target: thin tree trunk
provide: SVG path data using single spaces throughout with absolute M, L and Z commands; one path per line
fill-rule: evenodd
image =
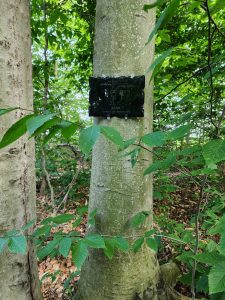
M 95 231 L 104 235 L 121 236 L 137 235 L 136 231 L 132 230 L 127 224 L 128 220 L 139 212 L 152 210 L 152 178 L 143 176 L 144 170 L 151 162 L 150 154 L 142 153 L 135 167 L 132 169 L 129 157 L 118 158 L 118 154 L 115 146 L 102 136 L 94 148 L 93 155 L 89 213 L 97 208 L 96 223 Z M 94 58 L 94 76 L 99 77 L 109 76 L 111 77 L 144 75 L 147 68 L 153 60 L 154 50 L 153 44 L 144 47 L 155 21 L 155 13 L 153 9 L 147 14 L 142 10 L 146 0 L 97 0 L 96 27 Z M 158 278 L 158 266 L 154 253 L 145 246 L 136 254 L 131 251 L 127 254 L 118 253 L 110 262 L 99 249 L 91 251 L 82 270 L 81 277 L 76 299 L 95 300 L 105 300 L 109 299 L 120 300 L 145 299 L 144 292 L 148 287 L 149 299 L 157 299 L 156 285 Z M 149 86 L 149 76 L 146 80 L 145 103 L 145 118 L 120 119 L 115 117 L 110 120 L 102 118 L 96 118 L 95 123 L 100 125 L 111 126 L 119 130 L 125 139 L 141 136 L 152 130 L 152 115 L 153 99 L 152 86 Z M 141 234 L 148 228 L 144 228 L 137 233 Z
M 0 108 L 15 107 L 21 107 L 32 110 L 32 79 L 31 48 L 29 0 L 0 0 L 0 10 L 1 14 L 0 21 Z M 18 229 L 30 221 L 36 219 L 36 208 L 34 162 L 34 142 L 30 140 L 27 144 L 25 137 L 5 148 L 0 151 L 0 234 L 6 230 L 16 228 Z M 40 292 L 35 252 L 33 246 L 29 241 L 26 255 L 22 255 L 10 254 L 6 251 L 0 255 L 0 299 L 5 300 L 37 300 L 42 299 Z M 24 110 L 19 110 L 1 117 L 0 123 L 0 139 L 6 130 L 17 120 L 25 115 Z

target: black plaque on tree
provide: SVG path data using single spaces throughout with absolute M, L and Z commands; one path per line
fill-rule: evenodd
M 134 77 L 107 77 L 103 78 L 97 77 L 90 77 L 90 89 L 89 100 L 90 104 L 89 109 L 89 116 L 102 117 L 117 117 L 121 118 L 132 117 L 144 117 L 144 96 L 145 80 L 145 76 L 138 76 Z

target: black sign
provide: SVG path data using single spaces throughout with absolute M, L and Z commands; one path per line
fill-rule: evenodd
M 89 115 L 97 117 L 117 117 L 121 118 L 132 117 L 144 117 L 144 96 L 145 80 L 145 76 L 137 76 L 135 77 L 116 77 L 118 78 L 108 77 L 104 78 L 92 77 L 90 79 L 90 92 L 89 99 L 90 103 L 89 110 Z

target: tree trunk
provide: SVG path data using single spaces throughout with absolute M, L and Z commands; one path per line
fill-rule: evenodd
M 1 14 L 0 21 L 0 108 L 15 107 L 21 107 L 32 111 L 32 78 L 30 21 L 29 6 L 29 0 L 0 0 L 0 10 Z M 36 219 L 36 208 L 34 162 L 34 142 L 30 140 L 27 144 L 25 137 L 21 139 L 0 151 L 0 233 L 14 228 L 18 229 L 30 221 Z M 38 300 L 42 298 L 40 293 L 36 259 L 33 245 L 29 242 L 28 249 L 26 255 L 9 254 L 7 250 L 0 255 L 0 299 L 5 300 Z M 25 115 L 24 110 L 17 110 L 1 117 L 0 124 L 0 139 L 4 133 L 16 120 Z
M 127 236 L 141 234 L 149 228 L 143 228 L 137 232 L 127 226 L 128 220 L 139 212 L 152 210 L 152 178 L 143 176 L 144 171 L 151 161 L 149 153 L 142 153 L 133 169 L 129 157 L 118 158 L 118 153 L 116 147 L 102 136 L 95 146 L 93 152 L 92 172 L 89 209 L 89 213 L 97 208 L 96 223 L 94 231 L 103 235 L 118 236 Z M 145 46 L 147 40 L 155 21 L 155 13 L 152 9 L 149 14 L 142 10 L 146 0 L 97 0 L 96 25 L 94 56 L 94 76 L 99 77 L 109 76 L 111 77 L 144 75 L 154 56 L 154 45 Z M 145 291 L 149 287 L 148 291 L 149 299 L 157 299 L 156 284 L 158 280 L 158 264 L 153 252 L 144 246 L 136 255 L 131 251 L 125 254 L 119 253 L 110 262 L 99 249 L 90 252 L 82 271 L 76 299 L 94 300 L 113 299 L 117 300 L 148 299 Z M 102 118 L 95 118 L 95 123 L 99 125 L 111 126 L 119 130 L 125 139 L 142 136 L 152 130 L 152 112 L 153 96 L 152 87 L 149 83 L 149 77 L 147 77 L 145 95 L 145 118 L 121 119 L 114 117 L 110 120 Z

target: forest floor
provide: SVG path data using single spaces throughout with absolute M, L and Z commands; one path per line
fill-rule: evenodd
M 39 276 L 42 286 L 42 292 L 45 300 L 69 300 L 76 289 L 76 284 L 79 280 L 79 276 L 75 277 L 70 283 L 68 282 L 71 275 L 77 270 L 72 261 L 72 257 L 70 256 L 66 259 L 60 256 L 60 257 L 52 259 L 48 257 L 43 261 L 39 263 Z M 194 213 L 197 205 L 194 195 L 196 191 L 194 185 L 190 190 L 190 185 L 188 190 L 184 187 L 179 187 L 177 191 L 169 193 L 169 196 L 164 199 L 154 201 L 154 213 L 159 219 L 161 218 L 165 220 L 169 219 L 180 223 L 188 227 L 189 220 Z M 45 197 L 38 197 L 37 205 L 39 222 L 52 215 L 52 211 L 49 209 L 50 201 Z M 164 263 L 168 261 L 175 256 L 175 249 L 168 240 L 163 240 L 163 251 L 160 251 L 158 256 L 159 262 Z M 87 203 L 89 191 L 86 189 L 82 191 L 84 197 L 77 202 L 70 201 L 65 211 L 59 213 L 64 213 L 75 214 L 77 208 Z M 83 220 L 80 226 L 75 229 L 83 234 L 84 234 L 86 229 L 87 215 L 84 215 Z M 178 283 L 177 287 L 180 293 L 190 296 L 189 288 Z M 69 223 L 63 224 L 60 229 L 67 233 L 73 230 L 72 221 Z M 156 228 L 159 224 L 155 224 Z

